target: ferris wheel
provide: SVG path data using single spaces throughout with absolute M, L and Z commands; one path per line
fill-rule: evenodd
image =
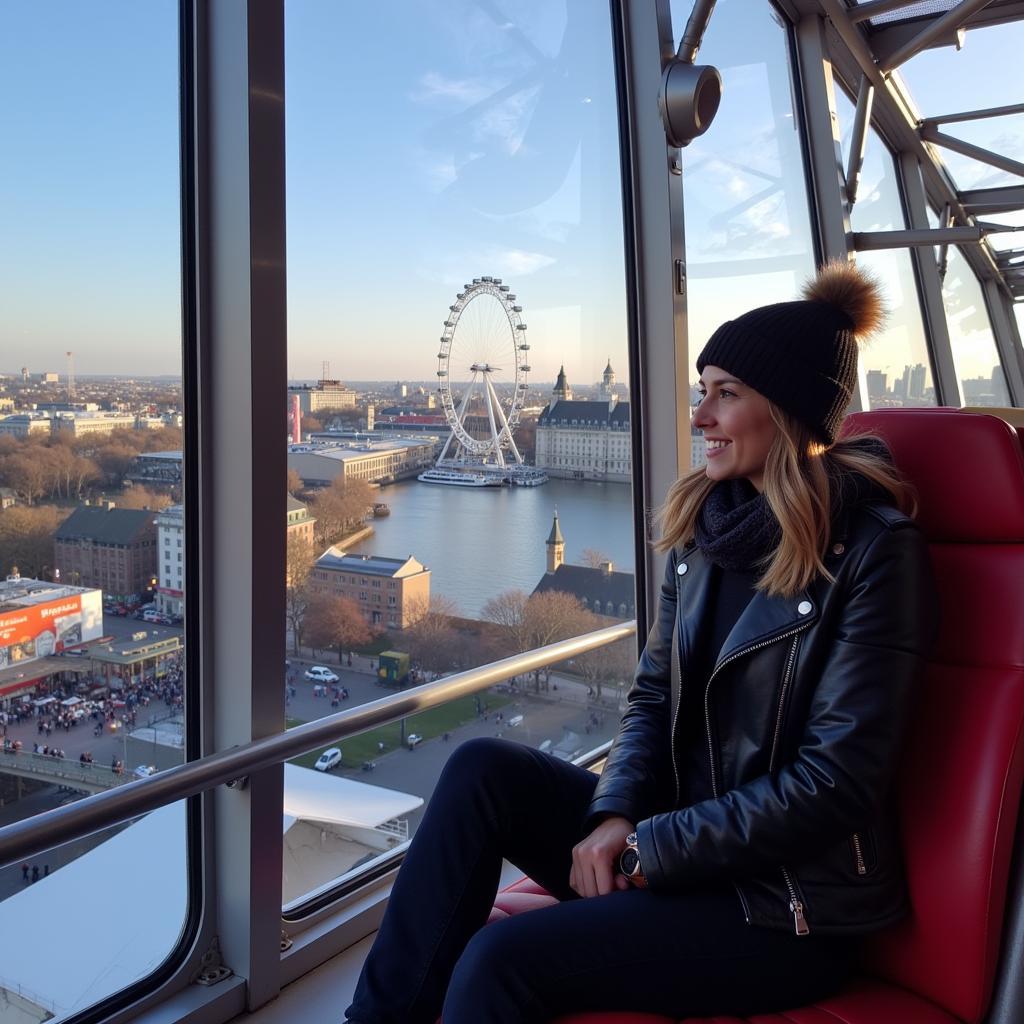
M 518 423 L 527 389 L 526 375 L 530 369 L 528 355 L 530 347 L 526 340 L 526 324 L 521 320 L 522 307 L 516 304 L 516 297 L 499 277 L 483 276 L 464 286 L 449 309 L 440 341 L 437 375 L 444 414 L 451 433 L 440 456 L 439 465 L 445 461 L 452 443 L 456 443 L 455 461 L 506 465 L 506 452 L 520 465 L 524 460 L 514 442 L 513 433 Z M 467 382 L 456 407 L 455 387 L 462 382 Z M 470 430 L 470 421 L 487 424 L 481 429 Z

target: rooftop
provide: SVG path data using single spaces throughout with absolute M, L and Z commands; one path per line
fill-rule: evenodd
M 372 555 L 348 554 L 332 545 L 316 561 L 317 568 L 339 571 L 345 571 L 370 575 L 394 577 L 403 577 L 429 571 L 411 555 L 404 559 Z

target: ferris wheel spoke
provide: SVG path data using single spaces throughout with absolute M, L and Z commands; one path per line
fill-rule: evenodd
M 483 467 L 490 465 L 504 470 L 511 459 L 522 466 L 523 459 L 513 437 L 525 399 L 528 347 L 518 305 L 508 285 L 493 277 L 480 277 L 463 287 L 445 320 L 438 360 L 439 389 L 449 433 L 438 464 Z M 455 380 L 468 380 L 461 395 L 456 394 Z M 470 431 L 470 425 L 483 417 L 486 427 Z M 536 470 L 529 481 L 519 473 L 516 482 L 538 482 Z

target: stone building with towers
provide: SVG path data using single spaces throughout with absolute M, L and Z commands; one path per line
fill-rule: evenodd
M 599 388 L 600 400 L 574 400 L 563 365 L 560 369 L 549 403 L 539 417 L 536 436 L 536 465 L 553 477 L 629 483 L 631 475 L 630 405 L 628 401 L 619 401 L 615 393 L 615 374 L 609 361 Z
M 633 574 L 615 570 L 612 561 L 605 561 L 596 567 L 582 566 L 566 564 L 564 560 L 565 541 L 561 531 L 557 509 L 546 542 L 546 572 L 533 590 L 533 594 L 554 591 L 569 593 L 578 598 L 584 607 L 598 615 L 619 621 L 633 618 L 636 614 L 635 581 Z

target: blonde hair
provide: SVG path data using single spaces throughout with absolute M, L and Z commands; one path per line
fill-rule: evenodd
M 828 447 L 816 438 L 810 429 L 771 402 L 769 411 L 778 431 L 767 455 L 763 479 L 765 498 L 781 529 L 780 544 L 757 565 L 763 571 L 756 587 L 771 596 L 794 597 L 818 575 L 834 580 L 822 561 L 830 538 L 834 481 L 842 473 L 856 473 L 887 492 L 900 510 L 910 515 L 916 514 L 917 504 L 913 489 L 886 458 L 861 444 L 867 434 L 848 436 Z M 657 515 L 663 534 L 655 546 L 659 551 L 692 541 L 700 509 L 716 482 L 709 479 L 702 466 L 689 472 L 674 483 Z

